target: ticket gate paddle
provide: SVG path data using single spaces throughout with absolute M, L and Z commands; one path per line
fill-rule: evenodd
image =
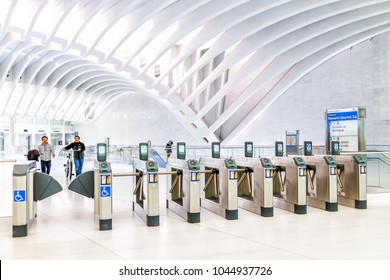
M 334 157 L 337 164 L 338 195 L 338 203 L 345 206 L 352 207 L 359 209 L 367 209 L 367 162 L 364 156 L 358 155 L 351 156 L 341 155 L 337 155 L 332 157 Z
M 270 159 L 274 168 L 273 180 L 274 202 L 274 206 L 298 214 L 306 214 L 307 212 L 306 179 L 306 165 L 304 160 L 300 157 L 272 157 Z
M 271 161 L 269 158 L 247 158 L 236 158 L 238 168 L 237 177 L 238 181 L 237 185 L 238 189 L 238 207 L 242 208 L 248 211 L 259 214 L 264 217 L 273 217 L 273 169 Z
M 12 226 L 13 237 L 23 237 L 28 235 L 28 232 L 34 222 L 37 215 L 37 202 L 53 195 L 63 190 L 60 184 L 52 177 L 44 173 L 37 173 L 36 161 L 30 161 L 25 163 L 15 163 L 13 170 L 13 228 Z
M 216 158 L 201 158 L 200 161 L 201 173 L 205 173 L 205 176 L 202 176 L 200 185 L 205 186 L 201 192 L 201 206 L 229 220 L 234 220 L 238 219 L 237 182 L 237 165 L 234 159 L 230 158 L 225 160 Z

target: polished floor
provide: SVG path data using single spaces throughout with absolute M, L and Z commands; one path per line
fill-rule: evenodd
M 309 260 L 318 259 L 322 260 L 335 259 L 353 260 L 390 259 L 390 193 L 373 192 L 368 195 L 368 210 L 361 210 L 340 206 L 338 212 L 328 212 L 309 207 L 307 215 L 299 215 L 275 208 L 274 217 L 265 218 L 240 209 L 238 220 L 229 221 L 202 208 L 201 222 L 197 224 L 190 224 L 165 208 L 165 186 L 160 186 L 160 227 L 147 227 L 131 209 L 131 179 L 127 177 L 115 177 L 113 181 L 113 229 L 109 231 L 99 231 L 93 217 L 93 201 L 68 190 L 62 165 L 65 158 L 58 158 L 53 161 L 53 175 L 64 187 L 63 191 L 38 203 L 38 216 L 27 237 L 12 238 L 12 224 L 11 217 L 0 217 L 0 259 L 18 260 L 23 259 L 52 259 L 61 260 L 88 259 L 92 260 L 103 259 L 130 259 L 147 260 L 151 259 L 184 260 L 228 259 Z M 129 171 L 129 166 L 113 164 L 114 173 Z M 91 169 L 92 163 L 87 161 L 84 170 Z

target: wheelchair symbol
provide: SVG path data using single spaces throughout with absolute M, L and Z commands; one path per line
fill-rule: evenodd
M 109 197 L 110 195 L 109 189 L 108 192 L 106 188 L 107 187 L 102 187 L 101 190 L 101 197 Z
M 14 191 L 14 201 L 17 202 L 21 202 L 25 201 L 24 191 Z

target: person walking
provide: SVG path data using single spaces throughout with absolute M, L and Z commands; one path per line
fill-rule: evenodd
M 50 174 L 51 166 L 51 160 L 52 156 L 54 159 L 55 155 L 54 150 L 52 146 L 48 142 L 48 137 L 46 136 L 42 136 L 41 141 L 42 139 L 42 142 L 38 147 L 37 149 L 39 153 L 41 161 L 41 172 L 43 173 Z
M 171 155 L 172 153 L 172 149 L 173 141 L 171 140 L 169 140 L 166 145 L 165 148 L 167 156 L 167 161 L 168 159 Z
M 84 161 L 84 155 L 85 147 L 84 143 L 80 142 L 80 137 L 76 135 L 75 137 L 74 135 L 74 142 L 62 148 L 62 150 L 66 150 L 73 149 L 74 154 L 73 159 L 74 157 L 74 162 L 75 166 L 76 176 L 79 176 L 82 172 L 83 165 Z

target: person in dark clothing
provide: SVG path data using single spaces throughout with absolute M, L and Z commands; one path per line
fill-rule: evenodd
M 171 140 L 169 140 L 166 145 L 165 149 L 167 154 L 167 158 L 169 158 L 172 153 L 172 149 L 173 141 Z
M 78 136 L 74 136 L 74 142 L 63 148 L 62 149 L 62 150 L 66 150 L 73 149 L 74 155 L 74 160 L 75 166 L 76 176 L 79 176 L 82 172 L 83 165 L 84 161 L 84 155 L 85 147 L 84 143 L 80 142 L 80 137 Z

